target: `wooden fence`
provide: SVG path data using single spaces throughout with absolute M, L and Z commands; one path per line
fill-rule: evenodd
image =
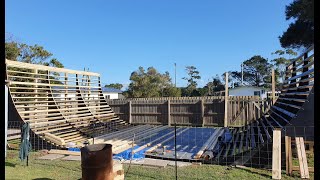
M 175 122 L 177 125 L 200 126 L 224 126 L 225 100 L 225 96 L 209 96 L 207 97 L 173 97 L 151 98 L 112 99 L 107 100 L 110 106 L 119 117 L 129 123 L 136 124 L 150 124 L 173 125 Z M 227 106 L 227 122 L 229 127 L 237 127 L 242 126 L 262 116 L 262 115 L 270 106 L 272 100 L 262 100 L 258 97 L 254 96 L 229 96 Z

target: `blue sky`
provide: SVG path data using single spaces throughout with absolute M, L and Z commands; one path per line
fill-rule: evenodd
M 287 29 L 289 22 L 285 20 L 285 6 L 290 4 L 293 0 L 272 0 L 264 1 L 260 0 L 252 1 L 247 0 L 239 1 L 191 0 L 117 0 L 65 1 L 58 0 L 52 1 L 35 0 L 29 1 L 6 0 L 5 25 L 5 31 L 13 35 L 16 40 L 29 44 L 38 44 L 44 46 L 49 51 L 69 69 L 81 70 L 85 67 L 90 71 L 100 73 L 102 84 L 117 83 L 130 84 L 129 75 L 140 66 L 146 68 L 153 66 L 162 73 L 168 70 L 174 84 L 174 63 L 177 63 L 177 86 L 186 86 L 186 81 L 181 79 L 186 75 L 185 66 L 194 65 L 200 72 L 201 79 L 198 83 L 200 87 L 204 85 L 213 77 L 230 70 L 240 70 L 240 64 L 254 55 L 261 55 L 266 58 L 271 59 L 275 57 L 270 54 L 281 48 L 278 37 Z

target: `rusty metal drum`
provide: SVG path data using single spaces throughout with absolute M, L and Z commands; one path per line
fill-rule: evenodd
M 88 145 L 84 147 L 81 148 L 81 158 L 82 176 L 82 180 L 113 180 L 113 166 L 112 145 L 110 144 L 94 144 L 92 145 Z

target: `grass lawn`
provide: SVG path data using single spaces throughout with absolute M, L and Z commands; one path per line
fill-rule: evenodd
M 13 150 L 7 151 L 7 156 L 5 164 L 5 175 L 6 179 L 21 179 L 25 180 L 36 179 L 48 180 L 52 179 L 71 180 L 76 180 L 81 178 L 81 161 L 45 160 L 36 160 L 36 157 L 40 156 L 40 153 L 36 152 L 31 152 L 29 159 L 29 166 L 26 166 L 26 162 L 21 162 L 18 156 L 19 151 Z M 195 179 L 203 180 L 204 179 L 251 179 L 249 180 L 258 179 L 271 179 L 271 171 L 250 168 L 246 169 L 234 168 L 229 168 L 225 166 L 209 165 L 201 165 L 199 166 L 190 166 L 178 168 L 178 179 L 188 180 Z M 175 171 L 174 167 L 159 168 L 155 168 L 143 166 L 135 166 L 130 167 L 128 174 L 124 177 L 129 180 L 136 179 L 134 180 L 149 179 L 175 179 Z M 286 176 L 283 171 L 282 179 L 295 179 L 299 178 L 299 173 L 294 171 L 294 177 Z M 124 166 L 126 173 L 128 166 Z M 310 179 L 314 179 L 312 173 Z

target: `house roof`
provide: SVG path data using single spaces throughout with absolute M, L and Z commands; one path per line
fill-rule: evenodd
M 122 93 L 122 91 L 118 89 L 114 88 L 106 87 L 102 87 L 102 92 L 111 92 L 118 93 Z

